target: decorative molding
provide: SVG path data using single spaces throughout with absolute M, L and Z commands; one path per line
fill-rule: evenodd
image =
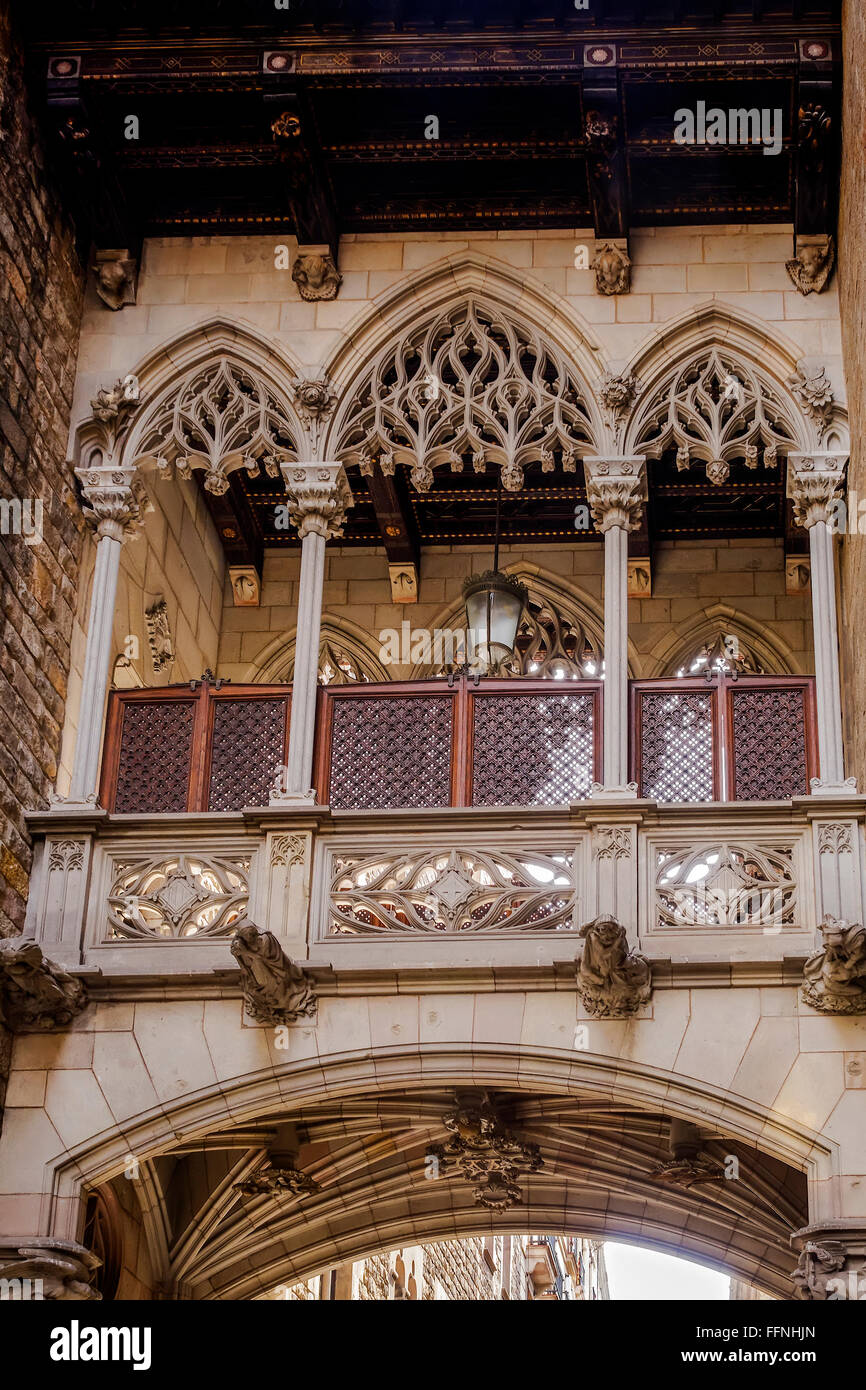
M 302 1017 L 313 1018 L 317 1010 L 317 997 L 305 972 L 287 957 L 273 933 L 260 931 L 252 922 L 246 921 L 237 929 L 230 948 L 241 968 L 244 990 L 245 1011 L 254 1021 L 271 1026 L 283 1025 L 295 1022 Z
M 824 944 L 807 961 L 804 967 L 804 981 L 801 993 L 803 1001 L 820 1012 L 838 1015 L 858 1015 L 866 1013 L 866 929 L 859 924 L 854 925 L 827 914 L 820 926 Z
M 270 862 L 272 867 L 290 867 L 296 864 L 304 864 L 306 859 L 306 838 L 299 834 L 283 834 L 275 837 L 272 845 Z
M 85 843 L 81 841 L 65 840 L 63 841 L 49 841 L 49 872 L 61 871 L 65 872 L 79 870 L 83 867 Z
M 283 465 L 283 472 L 288 500 L 290 519 L 297 528 L 301 539 L 311 533 L 316 533 L 327 540 L 342 537 L 347 510 L 354 502 L 344 468 L 338 463 L 297 463 Z
M 536 331 L 516 322 L 503 310 L 470 297 L 428 319 L 382 349 L 338 417 L 336 456 L 346 463 L 369 467 L 376 458 L 387 474 L 400 462 L 411 470 L 411 481 L 418 492 L 431 491 L 436 470 L 463 471 L 468 462 L 477 473 L 484 473 L 489 464 L 500 471 L 503 487 L 512 492 L 522 489 L 526 465 L 539 462 L 543 471 L 576 472 L 578 455 L 595 445 L 585 387 L 564 355 Z
M 262 464 L 268 478 L 279 479 L 281 463 L 298 457 L 297 430 L 289 414 L 263 376 L 253 368 L 222 355 L 192 369 L 166 393 L 143 423 L 136 443 L 136 462 L 153 461 L 162 480 L 191 478 L 193 470 L 205 472 L 204 490 L 221 497 L 230 490 L 230 473 L 243 467 L 251 477 L 260 476 Z
M 637 530 L 641 523 L 643 508 L 647 498 L 647 483 L 645 461 L 644 456 L 584 457 L 584 465 L 587 497 L 595 527 L 603 533 L 616 525 L 630 532 Z
M 20 937 L 0 938 L 0 1020 L 13 1031 L 21 1029 L 44 1031 L 56 1027 L 66 1027 L 86 1007 L 87 999 L 84 985 L 45 957 L 37 941 Z
M 652 988 L 649 961 L 630 949 L 624 927 L 614 918 L 601 916 L 584 925 L 579 934 L 587 942 L 577 962 L 577 990 L 587 1012 L 597 1018 L 622 1018 L 631 1016 L 649 1001 Z
M 749 469 L 776 468 L 780 449 L 797 448 L 797 433 L 782 395 L 766 374 L 721 347 L 703 348 L 669 372 L 656 389 L 643 396 L 634 447 L 647 457 L 655 460 L 675 446 L 677 469 L 686 470 L 696 462 L 704 463 L 708 481 L 719 486 L 728 479 L 731 461 L 742 460 Z
M 826 823 L 819 827 L 818 838 L 819 854 L 830 853 L 834 854 L 853 853 L 851 838 L 851 826 L 843 823 Z
M 464 851 L 446 851 L 336 859 L 329 895 L 329 935 L 389 935 L 410 933 L 510 935 L 522 931 L 555 931 L 572 927 L 576 892 L 572 856 L 526 852 Z
M 0 1237 L 0 1281 L 16 1280 L 26 1287 L 35 1285 L 40 1291 L 38 1298 L 54 1301 L 100 1301 L 102 1295 L 93 1287 L 93 1280 L 101 1262 L 94 1253 L 76 1242 L 42 1237 Z
M 292 387 L 294 403 L 301 419 L 309 433 L 313 453 L 316 454 L 319 440 L 326 421 L 333 411 L 338 397 L 327 378 L 320 377 L 315 379 L 297 380 Z
M 625 827 L 604 827 L 597 832 L 596 845 L 594 853 L 596 858 L 600 860 L 608 859 L 614 862 L 621 858 L 631 858 L 631 832 Z
M 192 853 L 166 859 L 164 855 L 116 863 L 114 880 L 108 895 L 108 940 L 171 939 L 209 939 L 231 935 L 244 916 L 249 897 L 249 857 L 224 858 Z

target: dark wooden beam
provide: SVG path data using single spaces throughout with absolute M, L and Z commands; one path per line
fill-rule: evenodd
M 283 78 L 281 91 L 279 81 L 264 93 L 264 108 L 273 138 L 279 150 L 287 201 L 291 209 L 299 246 L 326 245 L 337 263 L 339 236 L 339 222 L 337 209 L 316 129 L 312 107 L 303 88 L 286 89 Z
M 420 547 L 418 532 L 408 501 L 405 479 L 401 472 L 390 475 L 383 473 L 378 461 L 367 479 L 369 491 L 389 565 L 410 569 L 414 575 L 414 599 L 417 599 Z M 392 592 L 396 601 L 401 601 L 401 594 L 395 589 L 392 577 Z M 407 587 L 402 597 L 404 601 L 411 591 Z
M 236 471 L 230 475 L 230 486 L 228 491 L 220 497 L 202 488 L 202 493 L 224 550 L 227 564 L 231 566 L 250 565 L 256 569 L 260 582 L 262 577 L 263 543 L 262 533 L 239 475 Z M 201 474 L 197 471 L 194 476 L 200 481 Z
M 587 150 L 587 170 L 595 233 L 598 238 L 626 238 L 629 230 L 629 212 L 627 163 L 617 70 L 615 66 L 585 69 L 583 86 L 584 134 Z
M 829 50 L 826 57 L 809 58 L 807 44 L 801 44 L 801 57 L 797 88 L 796 129 L 794 133 L 797 145 L 796 163 L 795 234 L 809 236 L 835 233 L 838 192 L 841 112 L 837 70 Z

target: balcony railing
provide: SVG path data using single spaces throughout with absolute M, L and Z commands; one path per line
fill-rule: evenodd
M 445 807 L 563 807 L 586 799 L 601 776 L 603 689 L 602 682 L 507 679 L 472 682 L 461 680 L 328 687 L 319 691 L 315 775 L 319 803 L 335 810 L 435 809 Z M 142 815 L 190 811 L 233 811 L 267 804 L 277 771 L 287 760 L 291 686 L 236 686 L 205 681 L 181 687 L 111 693 L 99 801 L 111 812 Z M 631 774 L 641 796 L 658 802 L 771 801 L 806 795 L 817 768 L 813 680 L 806 677 L 745 677 L 741 679 L 642 681 L 631 684 Z

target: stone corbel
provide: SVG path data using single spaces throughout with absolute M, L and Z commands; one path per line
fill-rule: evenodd
M 801 993 L 802 1001 L 821 1013 L 836 1015 L 866 1015 L 866 929 L 861 925 L 838 919 L 828 914 L 819 926 L 824 943 L 806 962 L 804 969 L 804 981 Z
M 292 278 L 297 286 L 301 298 L 306 301 L 331 301 L 336 299 L 343 278 L 337 268 L 333 255 L 327 245 L 300 246 L 292 270 Z
M 10 1297 L 26 1301 L 54 1300 L 59 1301 L 99 1301 L 101 1296 L 91 1283 L 101 1261 L 94 1253 L 76 1242 L 47 1238 L 12 1235 L 0 1237 L 0 1281 L 18 1281 L 11 1284 Z
M 260 931 L 252 922 L 246 921 L 238 929 L 232 941 L 231 950 L 241 969 L 246 1013 L 253 1021 L 272 1026 L 294 1023 L 303 1017 L 314 1019 L 317 1009 L 317 997 L 307 975 L 285 955 L 274 933 Z
M 86 1006 L 87 998 L 83 983 L 46 958 L 37 942 L 28 938 L 12 937 L 0 940 L 0 1018 L 12 1031 L 23 1030 L 45 1031 L 49 1029 L 66 1027 Z
M 97 294 L 108 309 L 115 311 L 122 309 L 125 305 L 136 304 L 138 262 L 130 256 L 128 248 L 96 250 L 93 268 L 95 276 Z

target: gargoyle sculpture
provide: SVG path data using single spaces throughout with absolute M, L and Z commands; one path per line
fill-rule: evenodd
M 19 937 L 0 939 L 0 1016 L 9 1028 L 42 1030 L 66 1026 L 85 1006 L 87 1001 L 84 985 L 46 958 L 37 942 Z
M 625 250 L 610 242 L 605 242 L 597 251 L 595 262 L 596 288 L 598 292 L 606 296 L 618 295 L 628 293 L 630 289 L 631 260 Z
M 866 928 L 835 918 L 828 914 L 820 925 L 825 944 L 807 960 L 804 969 L 804 981 L 801 994 L 803 1001 L 821 1012 L 833 1014 L 866 1014 Z
M 304 972 L 287 957 L 273 933 L 260 931 L 252 922 L 245 922 L 237 929 L 230 949 L 240 965 L 243 977 L 245 1008 L 248 1016 L 258 1022 L 274 1026 L 294 1022 L 301 1016 L 314 1017 L 317 1009 L 317 998 Z
M 651 975 L 649 963 L 641 956 L 631 951 L 628 945 L 625 928 L 613 918 L 602 916 L 583 926 L 578 934 L 587 941 L 577 966 L 577 989 L 588 1013 L 600 1018 L 618 1018 L 632 1015 L 649 1000 L 651 992 Z
M 809 1240 L 804 1246 L 797 1266 L 793 1273 L 794 1298 L 805 1301 L 842 1301 L 848 1298 L 848 1280 L 843 1272 L 846 1261 L 846 1254 L 842 1245 L 832 1242 L 821 1244 Z

